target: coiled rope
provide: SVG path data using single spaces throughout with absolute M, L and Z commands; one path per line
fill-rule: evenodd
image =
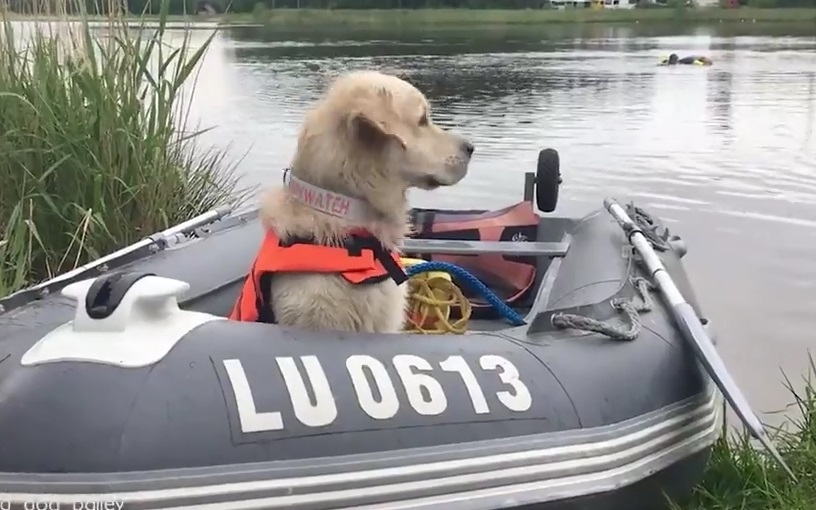
M 650 281 L 642 277 L 631 277 L 630 281 L 637 291 L 642 303 L 636 307 L 632 300 L 624 298 L 616 298 L 611 301 L 612 307 L 624 315 L 629 325 L 625 327 L 607 323 L 583 315 L 560 313 L 554 314 L 551 318 L 551 323 L 556 327 L 562 329 L 571 329 L 602 334 L 614 340 L 631 341 L 637 338 L 641 329 L 639 313 L 652 311 L 653 303 L 650 293 L 655 287 Z
M 409 307 L 407 331 L 429 334 L 460 334 L 464 333 L 472 311 L 471 305 L 460 289 L 451 281 L 438 278 L 430 280 L 416 277 L 424 273 L 435 272 L 444 272 L 457 277 L 473 291 L 478 293 L 506 320 L 514 326 L 525 325 L 524 319 L 476 277 L 461 267 L 449 263 L 432 261 L 420 263 L 407 268 L 405 272 L 409 278 Z M 551 318 L 552 325 L 560 329 L 571 329 L 602 334 L 614 340 L 631 341 L 637 338 L 641 330 L 639 314 L 651 311 L 654 303 L 649 292 L 655 288 L 654 284 L 644 277 L 631 277 L 629 281 L 636 289 L 640 303 L 636 305 L 633 299 L 616 298 L 611 301 L 612 307 L 624 315 L 628 325 L 621 326 L 600 321 L 596 319 L 578 314 L 556 313 Z M 450 310 L 457 305 L 460 309 L 460 318 L 450 323 Z
M 470 303 L 459 288 L 451 281 L 437 278 L 431 280 L 413 277 L 430 272 L 444 272 L 456 277 L 462 281 L 473 291 L 479 294 L 509 322 L 514 326 L 525 325 L 524 319 L 476 277 L 461 267 L 445 262 L 430 261 L 417 264 L 406 268 L 406 274 L 409 278 L 409 296 L 408 331 L 432 334 L 448 333 L 461 334 L 465 332 L 472 310 Z M 461 318 L 451 323 L 449 319 L 452 306 L 459 306 Z

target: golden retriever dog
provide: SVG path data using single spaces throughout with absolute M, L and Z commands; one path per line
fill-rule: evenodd
M 465 177 L 474 147 L 467 140 L 434 124 L 431 119 L 429 103 L 423 94 L 412 85 L 395 76 L 372 71 L 358 71 L 343 75 L 332 83 L 323 97 L 306 115 L 298 137 L 296 151 L 289 169 L 292 177 L 330 192 L 356 198 L 364 206 L 365 216 L 356 218 L 339 217 L 317 210 L 298 198 L 286 187 L 271 191 L 262 202 L 261 217 L 265 227 L 273 230 L 280 239 L 311 237 L 316 243 L 329 245 L 343 239 L 354 229 L 363 229 L 378 239 L 386 250 L 397 250 L 408 229 L 408 209 L 407 190 L 412 187 L 430 190 L 455 184 Z M 313 329 L 326 329 L 354 332 L 396 333 L 401 330 L 405 319 L 406 285 L 398 285 L 390 278 L 379 283 L 351 285 L 341 275 L 326 273 L 278 273 L 272 277 L 270 293 L 273 311 L 278 324 Z

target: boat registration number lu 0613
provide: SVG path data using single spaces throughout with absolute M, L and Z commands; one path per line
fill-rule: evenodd
M 462 356 L 452 355 L 435 365 L 423 357 L 407 354 L 396 355 L 389 361 L 405 394 L 402 403 L 386 364 L 370 355 L 356 354 L 345 359 L 345 370 L 360 408 L 369 417 L 376 420 L 388 420 L 394 418 L 403 405 L 421 416 L 436 416 L 445 412 L 449 405 L 448 395 L 433 373 L 439 371 L 456 375 L 467 392 L 473 412 L 478 415 L 491 414 L 491 405 L 471 365 Z M 332 424 L 338 419 L 338 402 L 321 363 L 315 355 L 299 356 L 305 375 L 300 372 L 294 357 L 276 357 L 275 360 L 286 388 L 296 420 L 308 427 L 324 427 Z M 256 407 L 256 400 L 241 361 L 237 359 L 226 359 L 223 364 L 234 395 L 242 433 L 282 430 L 286 427 L 281 411 L 259 411 Z M 485 354 L 478 358 L 478 370 L 493 373 L 501 389 L 494 392 L 490 400 L 513 412 L 526 412 L 532 407 L 532 394 L 521 378 L 517 367 L 508 359 L 499 355 Z

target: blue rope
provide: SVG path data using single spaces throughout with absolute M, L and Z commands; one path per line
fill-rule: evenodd
M 418 264 L 410 267 L 406 269 L 406 276 L 411 277 L 421 273 L 435 271 L 442 271 L 453 275 L 465 281 L 468 287 L 472 290 L 477 292 L 495 309 L 507 320 L 514 326 L 520 326 L 525 324 L 524 318 L 506 304 L 481 281 L 463 268 L 456 265 L 445 262 L 430 261 Z

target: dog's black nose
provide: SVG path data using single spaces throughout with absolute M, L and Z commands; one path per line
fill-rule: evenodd
M 472 155 L 475 149 L 474 145 L 468 141 L 463 141 L 461 147 L 463 152 L 466 152 L 469 156 Z

